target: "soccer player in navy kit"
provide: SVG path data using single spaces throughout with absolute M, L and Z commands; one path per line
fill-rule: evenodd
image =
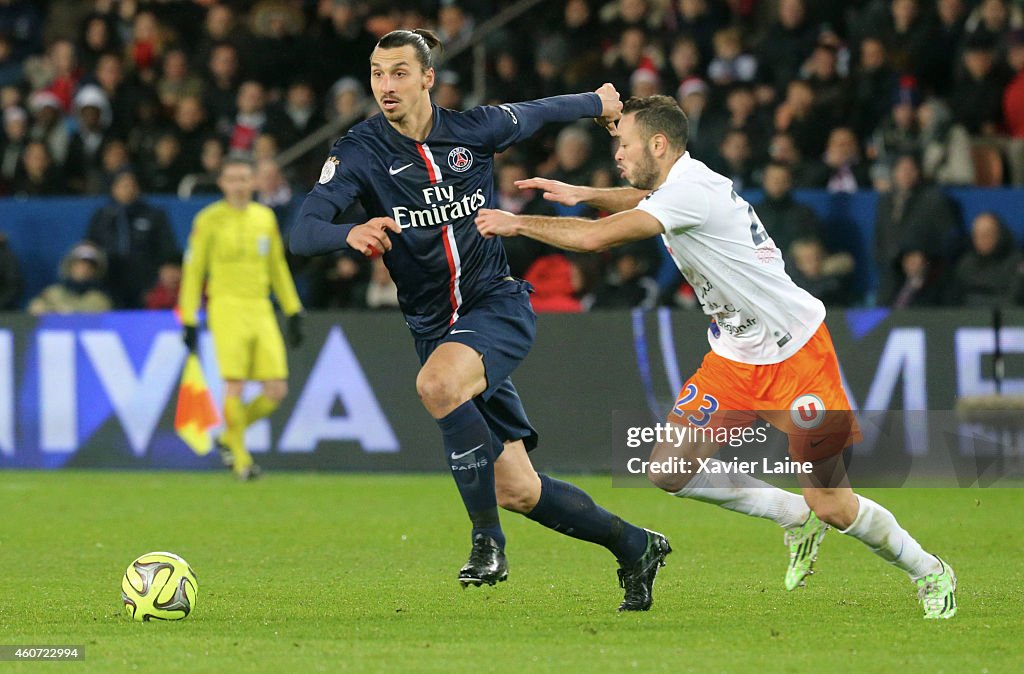
M 635 526 L 601 508 L 580 488 L 535 472 L 527 454 L 538 440 L 509 376 L 531 348 L 535 334 L 535 316 L 529 302 L 530 285 L 510 276 L 505 253 L 498 239 L 483 239 L 473 221 L 477 209 L 494 205 L 493 154 L 536 132 L 543 124 L 591 117 L 609 125 L 620 115 L 621 103 L 613 86 L 606 84 L 595 92 L 456 112 L 431 105 L 429 92 L 435 80 L 432 51 L 441 45 L 431 32 L 398 30 L 383 36 L 370 56 L 371 88 L 382 113 L 353 127 L 333 148 L 317 184 L 306 198 L 289 243 L 293 253 L 312 256 L 350 247 L 369 256 L 380 252 L 397 286 L 400 303 L 423 365 L 415 381 L 421 401 L 442 430 L 445 455 L 473 525 L 471 554 L 458 575 L 463 586 L 506 580 L 505 538 L 498 519 L 498 505 L 567 535 L 605 546 L 616 556 L 625 597 L 618 610 L 648 610 L 656 573 L 671 549 L 664 536 Z M 334 224 L 332 220 L 357 200 L 372 218 L 363 224 Z

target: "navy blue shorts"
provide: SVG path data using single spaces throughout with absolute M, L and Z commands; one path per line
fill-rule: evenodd
M 533 344 L 536 332 L 536 316 L 528 299 L 532 287 L 524 281 L 510 279 L 510 291 L 495 293 L 478 301 L 451 326 L 443 337 L 432 340 L 416 340 L 416 350 L 422 365 L 441 343 L 455 342 L 469 346 L 482 356 L 488 388 L 474 401 L 492 432 L 502 443 L 523 439 L 527 451 L 535 449 L 539 436 L 527 417 L 521 400 L 510 378 L 511 374 L 525 358 Z

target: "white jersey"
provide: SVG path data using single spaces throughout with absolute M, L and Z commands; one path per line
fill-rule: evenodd
M 785 270 L 782 256 L 750 205 L 735 193 L 731 181 L 690 156 L 687 151 L 673 166 L 663 184 L 636 206 L 658 219 L 664 229 L 663 240 L 679 269 L 693 288 L 704 312 L 712 318 L 708 339 L 712 350 L 725 358 L 748 364 L 771 364 L 781 362 L 796 353 L 813 335 L 825 317 L 824 304 L 791 281 Z

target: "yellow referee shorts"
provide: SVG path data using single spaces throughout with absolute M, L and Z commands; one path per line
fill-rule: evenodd
M 261 381 L 287 378 L 288 373 L 284 341 L 270 300 L 260 300 L 225 298 L 210 298 L 207 310 L 207 321 L 214 340 L 217 359 L 222 380 L 250 380 Z

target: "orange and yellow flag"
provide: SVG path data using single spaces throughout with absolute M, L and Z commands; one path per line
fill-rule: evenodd
M 212 440 L 209 430 L 221 423 L 221 418 L 205 380 L 199 360 L 195 354 L 189 354 L 184 367 L 180 383 L 175 418 L 175 429 L 180 438 L 198 455 L 205 456 L 212 448 Z

